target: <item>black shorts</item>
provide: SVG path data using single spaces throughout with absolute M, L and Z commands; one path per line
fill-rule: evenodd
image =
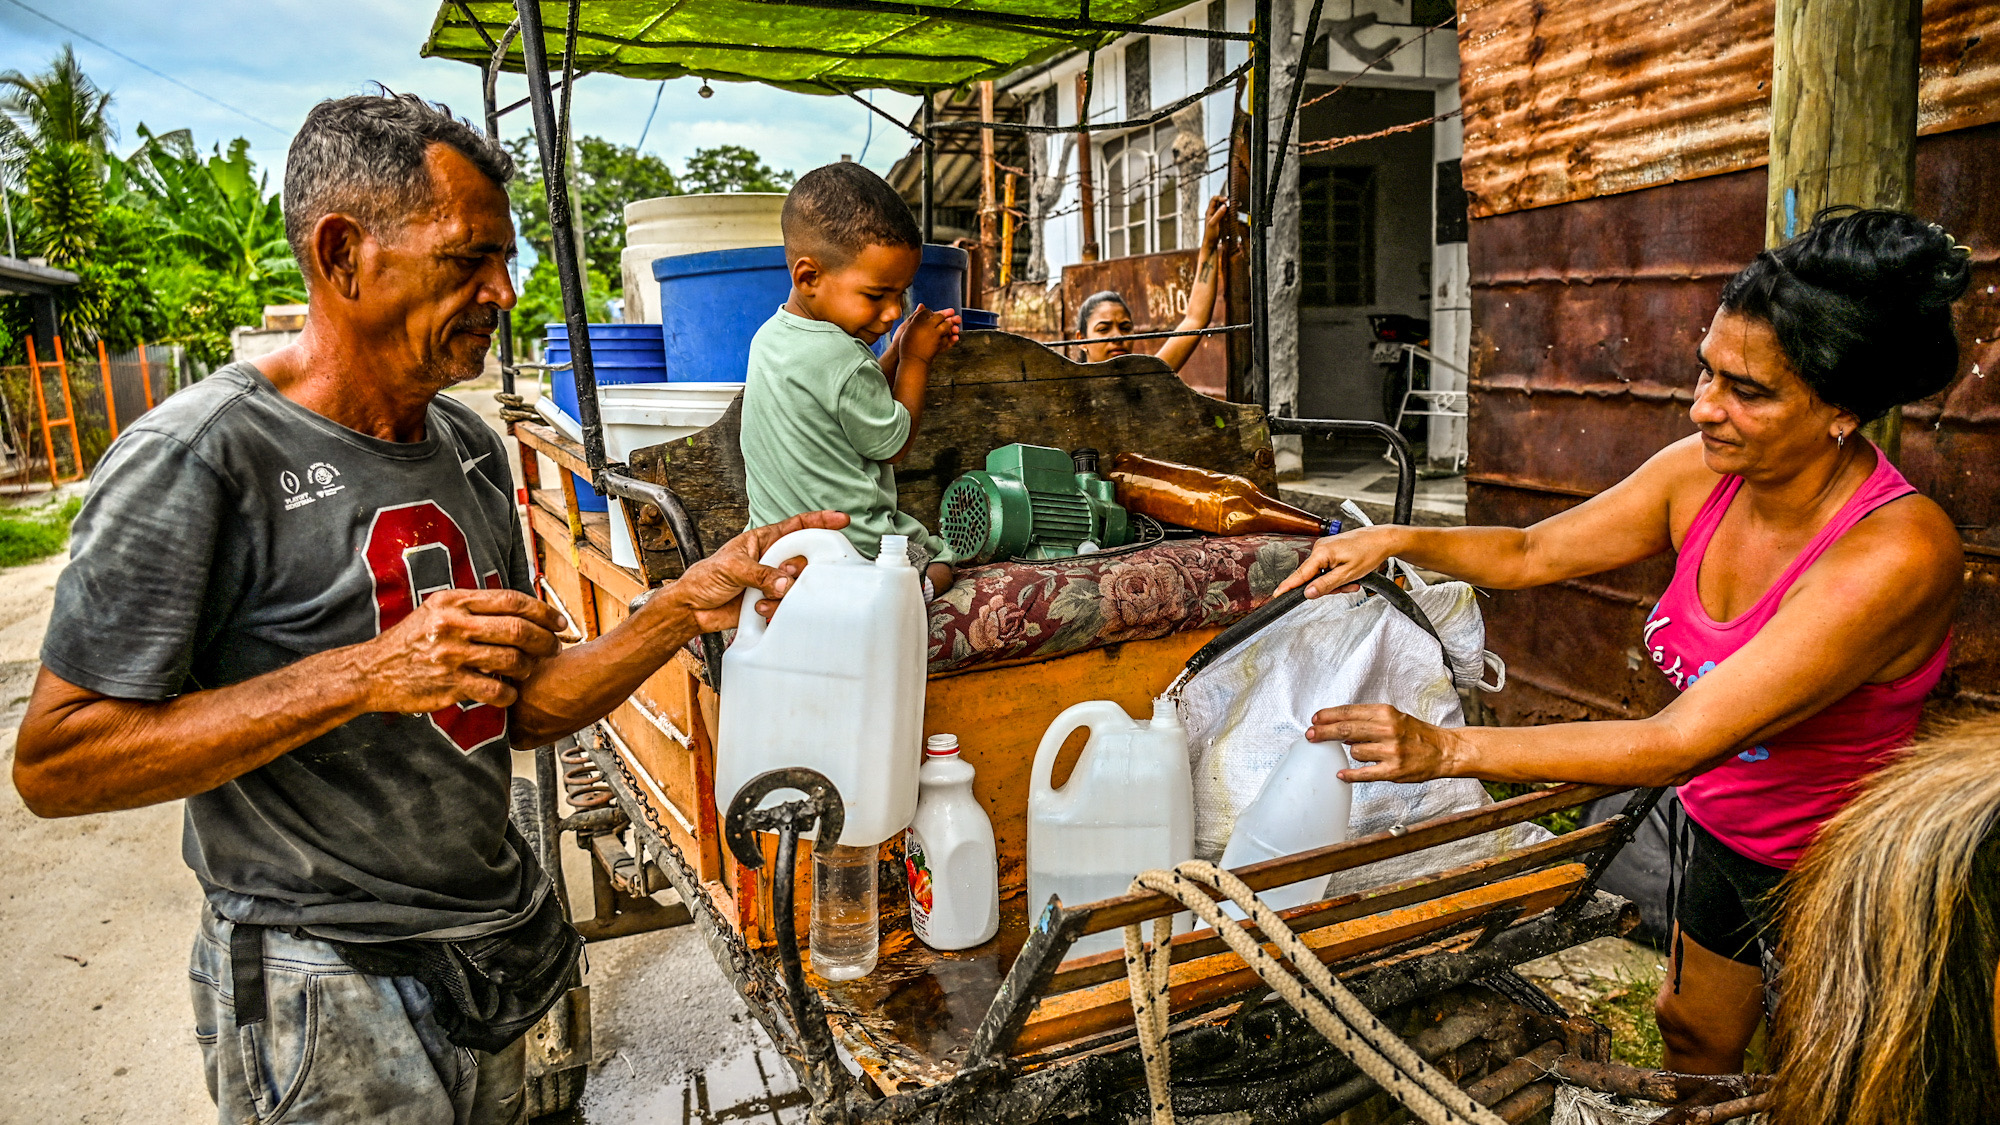
M 1762 968 L 1764 946 L 1777 947 L 1776 890 L 1786 871 L 1747 858 L 1729 847 L 1683 813 L 1686 845 L 1674 915 L 1683 935 L 1709 951 L 1749 966 Z

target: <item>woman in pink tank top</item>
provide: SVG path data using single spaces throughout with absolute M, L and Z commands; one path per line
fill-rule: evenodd
M 1347 742 L 1359 767 L 1342 773 L 1351 781 L 1415 781 L 1444 776 L 1645 786 L 1680 785 L 1692 843 L 1675 912 L 1675 989 L 1663 990 L 1657 1008 L 1671 1070 L 1734 1072 L 1763 1013 L 1763 958 L 1773 944 L 1771 892 L 1820 828 L 1849 800 L 1856 784 L 1912 740 L 1925 697 L 1944 672 L 1963 570 L 1958 533 L 1942 508 L 1916 491 L 1858 429 L 1895 406 L 1942 391 L 1957 376 L 1958 348 L 1950 307 L 1969 283 L 1969 255 L 1938 227 L 1898 211 L 1825 211 L 1804 235 L 1758 257 L 1724 288 L 1719 308 L 1698 351 L 1699 372 L 1690 417 L 1700 432 L 1660 450 L 1623 481 L 1576 507 L 1528 528 L 1376 526 L 1326 538 L 1280 590 L 1307 583 L 1310 597 L 1334 591 L 1395 557 L 1488 587 L 1518 589 L 1596 574 L 1674 550 L 1676 574 L 1635 641 L 1681 694 L 1651 718 L 1511 728 L 1439 729 L 1383 705 L 1338 705 L 1316 713 L 1311 738 Z

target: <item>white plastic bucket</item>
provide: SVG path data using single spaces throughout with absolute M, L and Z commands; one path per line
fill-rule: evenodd
M 691 436 L 718 421 L 741 392 L 744 384 L 713 382 L 671 383 L 661 382 L 599 387 L 599 410 L 604 429 L 607 456 L 616 461 L 627 461 L 634 450 Z M 616 564 L 636 569 L 638 562 L 620 503 L 611 503 L 608 508 L 611 555 Z M 539 413 L 572 439 L 581 441 L 581 426 L 562 413 L 547 395 L 536 402 Z
M 660 258 L 695 253 L 782 244 L 780 217 L 785 197 L 784 193 L 710 193 L 644 199 L 625 205 L 626 247 L 620 255 L 626 322 L 660 323 L 659 288 L 652 272 L 652 262 Z

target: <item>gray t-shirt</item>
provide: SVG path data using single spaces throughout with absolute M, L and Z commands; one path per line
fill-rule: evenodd
M 409 614 L 425 595 L 445 588 L 532 588 L 505 446 L 471 409 L 441 394 L 428 409 L 425 440 L 407 444 L 379 440 L 346 428 L 287 399 L 251 364 L 233 364 L 169 399 L 122 434 L 101 461 L 72 535 L 72 561 L 59 580 L 41 660 L 54 674 L 85 689 L 122 699 L 151 700 L 241 682 L 326 650 L 367 641 Z M 331 939 L 462 938 L 506 928 L 535 907 L 547 882 L 508 819 L 510 764 L 505 710 L 481 705 L 416 716 L 378 712 L 355 719 L 238 778 L 187 800 L 183 852 L 215 910 L 231 921 L 300 928 Z

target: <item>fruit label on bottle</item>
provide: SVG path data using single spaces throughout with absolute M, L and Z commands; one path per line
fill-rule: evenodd
M 910 914 L 913 932 L 922 941 L 929 942 L 929 924 L 934 902 L 934 891 L 932 875 L 921 840 L 912 829 L 905 832 L 905 865 L 908 882 Z

